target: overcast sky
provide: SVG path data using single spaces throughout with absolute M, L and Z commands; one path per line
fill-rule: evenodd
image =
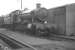
M 47 9 L 60 6 L 68 4 L 75 3 L 75 0 L 23 0 L 23 9 L 26 8 L 31 9 L 29 10 L 35 9 L 36 4 L 35 6 L 36 3 L 41 3 L 42 5 L 42 7 L 49 8 Z M 8 14 L 12 11 L 18 9 L 20 9 L 21 5 L 20 7 L 20 1 L 22 0 L 0 0 L 0 15 L 4 15 Z

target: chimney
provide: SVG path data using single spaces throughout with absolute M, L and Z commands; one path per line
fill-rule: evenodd
M 36 4 L 36 9 L 37 9 L 41 8 L 41 4 L 39 3 Z

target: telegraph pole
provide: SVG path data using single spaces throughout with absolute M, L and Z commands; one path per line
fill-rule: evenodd
M 22 0 L 21 1 L 21 11 L 22 9 Z

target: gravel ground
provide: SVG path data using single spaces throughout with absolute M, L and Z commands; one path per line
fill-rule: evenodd
M 58 41 L 58 42 L 56 42 L 54 41 L 53 43 L 52 40 L 50 40 L 50 43 L 47 43 L 47 41 L 46 41 L 46 44 L 41 44 L 39 45 L 39 43 L 43 42 L 43 40 L 41 42 L 38 42 L 38 44 L 36 46 L 34 46 L 37 50 L 75 50 L 75 42 L 74 41 L 69 41 L 69 42 L 68 41 Z M 30 40 L 31 38 L 28 37 L 28 36 L 25 35 L 22 35 L 26 37 L 26 39 L 24 38 L 25 41 L 28 38 L 29 43 L 31 41 L 33 42 L 33 40 Z M 27 49 L 18 49 L 18 50 L 27 50 Z M 36 41 L 37 42 L 37 40 L 40 41 L 40 40 L 37 39 L 37 40 L 36 40 L 36 38 L 35 39 L 34 42 Z M 19 39 L 20 39 L 20 36 L 18 35 L 17 36 L 19 36 Z M 4 31 L 2 31 L 2 29 L 0 31 L 4 32 Z M 6 34 L 7 32 L 5 32 Z M 11 32 L 12 33 L 12 32 Z M 10 35 L 10 34 L 9 35 Z M 23 38 L 22 38 L 23 39 Z M 34 39 L 34 38 L 33 38 Z M 49 41 L 49 40 L 48 40 Z
M 75 48 L 71 48 L 67 47 L 54 44 L 47 44 L 43 45 L 35 46 L 38 50 L 75 50 Z

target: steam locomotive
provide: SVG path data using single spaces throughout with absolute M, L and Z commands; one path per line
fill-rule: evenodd
M 13 13 L 15 14 L 12 14 L 8 17 L 11 17 L 8 19 L 11 19 L 7 21 L 9 22 L 10 20 L 11 22 L 6 24 L 4 21 L 4 24 L 2 26 L 8 29 L 15 31 L 24 32 L 35 35 L 39 35 L 39 36 L 43 35 L 48 36 L 52 33 L 53 34 L 54 33 L 55 34 L 59 33 L 59 30 L 57 29 L 59 29 L 57 25 L 48 23 L 48 21 L 40 19 L 40 18 L 35 16 L 35 18 L 33 15 L 29 14 L 19 14 Z

